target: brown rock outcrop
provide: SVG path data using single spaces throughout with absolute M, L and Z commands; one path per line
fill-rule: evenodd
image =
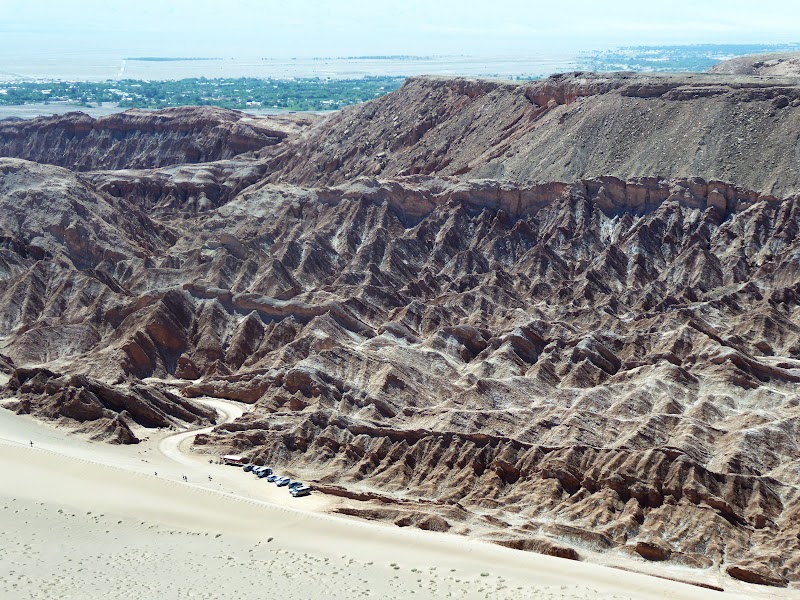
M 495 540 L 496 544 L 519 550 L 528 551 L 571 560 L 581 560 L 580 555 L 574 548 L 558 544 L 544 538 L 519 538 L 515 539 L 505 539 Z
M 656 541 L 650 541 L 648 542 L 638 542 L 635 546 L 635 552 L 644 558 L 651 561 L 661 561 L 668 560 L 671 556 L 672 553 L 670 549 L 663 544 Z
M 727 573 L 732 577 L 748 583 L 777 587 L 787 587 L 787 580 L 778 573 L 770 569 L 764 568 L 762 564 L 750 565 L 745 565 L 732 565 L 727 568 Z
M 102 264 L 109 266 L 116 261 L 142 259 L 174 240 L 173 234 L 165 227 L 157 224 L 145 216 L 137 206 L 123 199 L 113 199 L 99 193 L 68 170 L 16 159 L 0 159 L 0 235 L 5 246 L 13 248 L 15 256 L 28 260 L 67 260 L 80 269 L 87 270 L 95 269 Z
M 266 173 L 266 164 L 250 159 L 239 158 L 229 160 L 193 165 L 186 164 L 155 169 L 128 169 L 121 171 L 95 171 L 83 175 L 97 190 L 116 198 L 123 198 L 152 215 L 166 217 L 177 214 L 183 215 L 208 211 L 225 204 L 246 188 L 262 179 Z

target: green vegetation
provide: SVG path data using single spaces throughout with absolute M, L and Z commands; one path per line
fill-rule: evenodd
M 0 105 L 16 105 L 57 102 L 85 106 L 106 102 L 116 103 L 122 108 L 160 108 L 191 105 L 205 105 L 236 109 L 282 109 L 300 111 L 332 110 L 359 103 L 381 96 L 398 88 L 405 79 L 397 77 L 366 77 L 361 79 L 332 79 L 310 78 L 280 79 L 238 78 L 216 79 L 196 78 L 168 81 L 125 80 L 98 82 L 62 81 L 0 83 Z

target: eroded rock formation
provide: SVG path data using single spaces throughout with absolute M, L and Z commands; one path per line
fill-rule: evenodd
M 189 423 L 198 425 L 213 424 L 216 418 L 215 411 L 175 395 L 166 389 L 150 386 L 134 381 L 125 386 L 107 384 L 83 375 L 62 376 L 42 368 L 21 368 L 15 370 L 7 387 L 6 395 L 22 398 L 7 407 L 21 414 L 33 414 L 53 420 L 63 419 L 86 424 L 77 430 L 82 433 L 89 433 L 92 439 L 122 444 L 138 443 L 138 439 L 129 427 L 131 423 L 150 428 L 167 427 Z
M 272 148 L 212 163 L 81 174 L 15 159 L 0 159 L 0 370 L 11 377 L 4 394 L 17 400 L 13 407 L 42 417 L 84 422 L 114 441 L 130 441 L 128 424 L 151 428 L 212 418 L 185 398 L 210 396 L 251 403 L 255 410 L 196 439 L 197 452 L 236 452 L 316 483 L 323 491 L 360 501 L 348 514 L 441 531 L 468 533 L 508 546 L 578 559 L 589 549 L 696 567 L 718 566 L 737 579 L 771 585 L 797 585 L 799 572 L 800 474 L 796 449 L 800 430 L 800 205 L 792 169 L 770 154 L 761 136 L 736 164 L 736 177 L 725 179 L 723 143 L 702 160 L 671 144 L 664 120 L 733 121 L 729 135 L 740 135 L 736 114 L 770 120 L 776 148 L 785 148 L 793 130 L 795 87 L 776 83 L 573 74 L 528 85 L 419 78 L 388 97 L 335 115 Z M 181 381 L 183 398 L 141 382 L 150 377 Z M 572 172 L 566 158 L 586 150 L 586 161 Z M 595 131 L 597 147 L 616 153 L 601 160 L 588 143 Z M 783 109 L 773 103 L 779 94 L 793 98 Z M 662 145 L 664 162 L 651 162 Z M 634 117 L 648 128 L 630 129 Z

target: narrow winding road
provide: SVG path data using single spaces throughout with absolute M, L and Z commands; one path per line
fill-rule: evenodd
M 180 448 L 183 443 L 199 434 L 210 432 L 214 426 L 179 432 L 163 438 L 158 445 L 159 451 L 165 456 L 176 462 L 188 466 L 197 466 L 199 458 L 190 456 Z M 196 402 L 215 409 L 222 418 L 218 418 L 217 424 L 228 423 L 241 416 L 244 412 L 242 405 L 228 401 L 216 399 L 195 399 Z

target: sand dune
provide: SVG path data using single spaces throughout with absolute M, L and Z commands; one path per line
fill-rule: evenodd
M 746 598 L 755 594 L 718 593 L 700 588 L 603 567 L 510 550 L 459 536 L 401 529 L 318 513 L 321 493 L 290 505 L 284 491 L 243 476 L 241 471 L 217 465 L 172 463 L 154 447 L 108 449 L 3 411 L 0 420 L 0 468 L 4 480 L 0 493 L 0 595 L 4 598 L 146 598 L 156 594 L 164 598 L 277 598 L 292 594 L 300 598 L 382 597 L 387 598 L 582 598 L 653 599 Z M 252 489 L 232 485 L 236 481 L 252 484 L 265 493 L 280 492 L 269 502 L 252 497 Z M 188 485 L 175 474 L 180 470 L 188 474 Z M 210 483 L 205 475 L 210 468 L 214 475 Z M 33 448 L 26 438 L 36 438 Z M 158 477 L 150 469 L 161 469 Z

